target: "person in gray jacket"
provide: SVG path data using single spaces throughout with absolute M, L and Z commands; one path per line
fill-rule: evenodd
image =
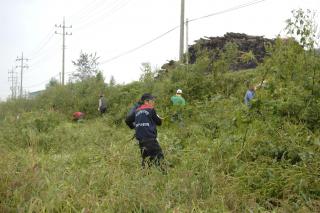
M 99 103 L 98 109 L 101 115 L 102 115 L 106 112 L 107 108 L 106 102 L 105 98 L 103 94 L 100 94 Z

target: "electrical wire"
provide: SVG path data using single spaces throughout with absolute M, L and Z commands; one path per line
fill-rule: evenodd
M 130 1 L 131 0 L 124 0 L 121 2 L 122 1 L 118 1 L 118 5 L 117 3 L 111 7 L 107 7 L 110 9 L 108 10 L 104 10 L 107 8 L 102 8 L 102 10 L 98 13 L 97 13 L 93 16 L 89 18 L 74 28 L 74 31 L 77 31 L 82 29 L 88 26 L 90 27 L 102 21 L 104 21 L 109 17 L 116 13 L 118 11 L 125 7 Z M 108 6 L 110 6 L 109 4 Z M 74 26 L 76 26 L 75 24 Z
M 46 80 L 36 84 L 28 86 L 24 86 L 24 88 L 31 88 L 35 87 L 40 86 L 45 83 L 49 82 L 51 79 L 56 77 L 59 76 L 60 73 L 57 74 L 53 76 L 48 80 Z
M 88 9 L 89 9 L 93 6 L 97 4 L 97 1 L 99 1 L 98 3 L 102 1 L 100 0 L 101 1 L 97 0 L 92 0 L 94 1 L 91 1 L 79 10 L 75 12 L 69 16 L 68 17 L 69 19 L 73 19 L 79 15 L 82 14 L 82 17 L 84 13 L 88 13 Z
M 110 58 L 101 62 L 102 65 L 108 63 L 117 59 L 124 56 L 136 51 L 156 41 L 170 33 L 175 30 L 181 27 L 180 26 L 180 25 L 172 28 L 164 33 L 161 34 L 153 39 L 150 40 L 136 47 L 122 53 L 116 56 Z M 259 3 L 261 3 L 268 0 L 256 0 L 254 1 L 248 2 L 244 4 L 238 5 L 234 7 L 230 8 L 220 11 L 207 15 L 192 19 L 189 20 L 189 22 L 194 22 L 199 20 L 226 13 L 243 8 L 258 4 Z M 46 82 L 48 82 L 48 79 L 47 81 L 39 83 L 40 84 L 29 86 L 29 88 L 34 87 L 42 84 Z M 56 74 L 54 77 L 57 76 Z
M 50 31 L 38 46 L 38 48 L 37 48 L 30 53 L 29 56 L 30 57 L 34 57 L 40 54 L 42 51 L 51 40 L 53 38 L 54 34 L 53 30 L 50 30 Z
M 140 45 L 130 50 L 124 52 L 118 55 L 106 60 L 103 61 L 99 64 L 104 64 L 112 61 L 123 56 L 135 51 L 161 38 L 175 30 L 181 27 L 179 26 L 177 26 L 160 35 L 151 40 Z
M 90 6 L 92 7 L 85 8 L 86 11 L 82 13 L 82 14 L 77 17 L 77 16 L 71 18 L 75 24 L 80 23 L 85 20 L 91 17 L 95 14 L 98 13 L 96 12 L 102 9 L 100 8 L 104 8 L 106 5 L 110 4 L 110 1 L 116 1 L 114 0 L 101 0 Z
M 48 56 L 52 56 L 55 52 L 51 51 L 46 51 L 46 52 L 38 57 L 37 56 L 35 60 L 33 59 L 31 59 L 29 60 L 33 62 L 30 65 L 29 63 L 29 67 L 37 67 L 37 66 L 45 61 L 47 61 L 50 57 Z
M 240 9 L 247 7 L 264 2 L 265 1 L 267 0 L 254 0 L 256 1 L 249 2 L 230 8 L 220 11 L 207 15 L 200 17 L 192 19 L 191 18 L 188 22 L 190 23 L 191 22 L 197 21 L 202 19 L 207 18 L 218 15 L 226 13 Z
M 53 76 L 49 79 L 33 85 L 28 86 L 24 86 L 24 88 L 31 88 L 43 85 L 45 83 L 49 83 L 51 79 L 52 80 L 54 78 L 59 76 L 61 74 L 59 73 Z M 72 73 L 73 72 L 66 72 L 65 75 Z
M 181 27 L 179 25 L 162 34 L 151 40 L 132 49 L 124 52 L 118 55 L 103 61 L 99 64 L 104 64 L 110 62 L 128 54 L 129 54 L 144 47 L 153 42 L 163 37 L 173 31 Z M 217 12 L 204 16 L 197 18 L 191 19 L 187 22 L 194 22 L 202 19 L 207 18 L 214 16 L 219 15 L 236 10 L 246 7 L 247 7 L 263 2 L 267 0 L 257 0 L 243 4 L 230 8 Z
M 74 22 L 73 20 L 74 25 L 77 25 L 83 23 L 83 22 L 89 20 L 87 19 L 92 19 L 92 17 L 96 17 L 95 16 L 111 6 L 117 3 L 118 0 L 103 0 L 98 2 L 97 2 L 95 6 L 94 7 L 90 9 L 89 7 L 86 12 L 87 13 L 82 14 L 82 16 L 74 18 L 73 17 Z

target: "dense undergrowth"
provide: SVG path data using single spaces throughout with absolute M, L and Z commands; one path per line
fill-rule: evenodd
M 320 117 L 319 56 L 305 51 L 294 42 L 278 40 L 274 46 L 269 49 L 269 57 L 257 69 L 233 73 L 217 72 L 214 68 L 208 72 L 208 61 L 205 56 L 187 69 L 181 65 L 155 79 L 146 79 L 126 85 L 105 86 L 101 78 L 92 78 L 83 82 L 49 88 L 40 96 L 32 100 L 21 99 L 0 104 L 0 171 L 0 212 L 265 212 L 320 212 L 320 135 L 319 131 Z M 167 174 L 163 174 L 155 168 L 143 171 L 140 167 L 140 154 L 136 142 L 130 139 L 134 133 L 125 126 L 123 120 L 129 108 L 144 92 L 151 92 L 157 96 L 157 112 L 165 118 L 163 126 L 159 127 L 159 141 L 164 151 L 167 169 Z M 182 88 L 188 104 L 183 112 L 183 124 L 173 123 L 169 120 L 173 110 L 170 105 L 170 97 L 177 88 Z M 248 81 L 257 84 L 267 79 L 267 84 L 258 91 L 250 109 L 242 103 Z M 108 114 L 104 117 L 99 117 L 97 110 L 97 98 L 100 92 L 104 92 L 108 102 Z M 83 123 L 73 123 L 70 119 L 72 112 L 77 110 L 83 111 L 88 115 Z

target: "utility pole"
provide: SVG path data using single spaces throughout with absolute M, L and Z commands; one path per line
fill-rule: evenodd
M 184 44 L 184 21 L 185 5 L 185 0 L 181 0 L 181 9 L 180 26 L 180 43 L 179 60 L 181 64 L 183 61 Z
M 65 36 L 68 35 L 72 35 L 72 33 L 69 33 L 64 30 L 67 28 L 72 28 L 72 25 L 68 26 L 65 26 L 65 17 L 63 17 L 63 23 L 61 26 L 61 24 L 59 25 L 55 25 L 55 27 L 60 28 L 62 28 L 62 33 L 57 33 L 59 32 L 55 31 L 55 34 L 58 34 L 62 35 L 62 85 L 64 85 L 65 68 Z
M 186 59 L 187 69 L 188 71 L 189 58 L 188 43 L 188 39 L 189 29 L 189 25 L 188 27 L 189 23 L 188 19 L 186 19 Z
M 23 53 L 23 51 L 21 57 L 22 58 L 19 58 L 17 57 L 16 61 L 21 61 L 21 63 L 18 67 L 17 65 L 16 68 L 20 67 L 21 68 L 20 73 L 20 98 L 24 97 L 23 96 L 23 70 L 24 68 L 28 68 L 28 66 L 26 65 L 24 65 L 24 61 L 28 61 L 30 59 L 24 58 Z
M 11 98 L 14 99 L 16 98 L 17 84 L 17 72 L 14 71 L 14 69 L 13 67 L 10 71 L 9 69 L 8 75 L 9 73 L 8 81 L 10 82 L 11 80 L 11 88 L 10 86 L 11 94 Z

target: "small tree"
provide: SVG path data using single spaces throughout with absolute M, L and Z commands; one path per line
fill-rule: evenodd
M 142 67 L 140 68 L 142 72 L 142 75 L 140 77 L 140 81 L 148 82 L 153 80 L 154 78 L 154 72 L 153 74 L 152 69 L 150 63 L 142 63 Z
M 155 74 L 152 70 L 150 63 L 142 63 L 141 72 L 142 70 L 142 75 L 140 77 L 140 81 L 144 82 L 145 87 L 147 91 L 151 92 L 153 87 L 153 83 Z
M 55 78 L 51 78 L 49 82 L 46 86 L 47 89 L 51 87 L 53 87 L 59 85 L 59 81 Z
M 76 61 L 72 61 L 73 65 L 77 67 L 75 72 L 72 73 L 72 78 L 75 80 L 82 81 L 91 77 L 92 77 L 96 76 L 99 71 L 98 67 L 99 63 L 98 60 L 100 57 L 98 57 L 96 53 L 92 54 L 84 53 L 81 51 L 80 53 L 80 57 Z
M 285 29 L 287 30 L 287 34 L 291 35 L 297 38 L 299 42 L 305 49 L 310 50 L 304 56 L 304 61 L 307 68 L 311 65 L 313 70 L 312 79 L 312 94 L 314 94 L 315 89 L 316 77 L 316 73 L 318 69 L 315 62 L 313 63 L 316 57 L 315 47 L 318 43 L 320 32 L 318 31 L 318 27 L 316 21 L 316 13 L 310 10 L 304 11 L 302 9 L 292 10 L 293 17 L 287 20 L 287 25 Z M 309 57 L 306 57 L 308 53 Z M 312 59 L 311 61 L 310 63 L 310 59 Z
M 109 86 L 113 87 L 111 86 L 115 86 L 116 82 L 116 81 L 113 75 L 110 77 Z
M 251 62 L 255 63 L 256 64 L 257 64 L 257 60 L 253 52 L 252 51 L 251 49 L 249 52 L 243 52 L 241 55 L 240 59 L 242 63 L 246 63 L 247 64 Z
M 299 10 L 293 10 L 292 13 L 293 17 L 289 19 L 286 21 L 287 25 L 285 29 L 287 32 L 287 34 L 293 36 L 298 39 L 299 43 L 304 47 L 308 49 L 313 49 L 317 43 L 317 39 L 319 38 L 319 34 L 316 22 L 315 21 L 315 12 L 311 12 L 311 10 L 304 11 L 301 9 L 297 9 Z
M 239 51 L 238 47 L 239 48 L 237 44 L 233 42 L 227 42 L 224 47 L 224 52 L 223 56 L 226 61 L 228 64 L 230 66 L 237 61 L 237 59 L 239 55 Z

